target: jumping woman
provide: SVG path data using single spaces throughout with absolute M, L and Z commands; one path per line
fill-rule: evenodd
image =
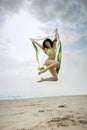
M 58 37 L 58 33 L 56 28 L 56 33 L 57 35 L 56 35 L 54 40 L 52 41 L 51 39 L 47 38 L 43 41 L 43 45 L 40 44 L 35 41 L 34 39 L 30 38 L 30 39 L 32 42 L 33 43 L 40 47 L 47 56 L 48 54 L 48 57 L 45 62 L 46 68 L 38 72 L 40 73 L 38 73 L 39 75 L 47 71 L 48 70 L 49 70 L 52 76 L 47 78 L 40 78 L 42 79 L 37 82 L 50 81 L 57 81 L 58 79 L 58 75 L 55 68 L 60 66 L 60 63 L 59 62 L 55 60 L 56 54 L 56 44 L 59 37 Z

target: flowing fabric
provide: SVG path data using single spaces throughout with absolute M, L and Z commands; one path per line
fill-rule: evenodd
M 58 39 L 56 45 L 56 56 L 55 61 L 58 61 L 60 64 L 60 66 L 56 67 L 56 71 L 58 74 L 61 65 L 62 53 L 62 47 L 60 38 L 57 32 L 56 31 L 55 29 L 52 35 L 53 36 L 49 36 L 42 39 L 34 39 L 36 42 L 42 45 L 44 40 L 47 38 L 51 39 L 53 41 L 55 39 L 56 35 Z M 40 47 L 36 44 L 34 44 L 36 43 L 32 41 L 33 45 L 35 49 L 36 54 L 36 58 L 38 65 L 38 69 L 41 70 L 45 69 L 46 67 L 46 65 L 44 63 L 47 58 L 48 57 Z

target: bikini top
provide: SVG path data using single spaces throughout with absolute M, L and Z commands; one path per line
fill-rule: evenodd
M 48 55 L 52 54 L 56 54 L 56 49 L 53 50 L 49 49 L 48 49 L 46 53 Z

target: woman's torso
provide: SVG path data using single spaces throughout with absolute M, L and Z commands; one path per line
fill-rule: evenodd
M 56 49 L 52 48 L 47 48 L 46 47 L 45 52 L 48 56 L 50 60 L 51 59 L 55 60 L 56 53 Z

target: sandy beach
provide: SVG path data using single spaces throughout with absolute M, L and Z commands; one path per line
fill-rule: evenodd
M 41 98 L 23 99 L 5 100 L 0 100 L 0 130 L 87 130 L 87 96 L 63 96 L 61 97 L 51 97 Z

